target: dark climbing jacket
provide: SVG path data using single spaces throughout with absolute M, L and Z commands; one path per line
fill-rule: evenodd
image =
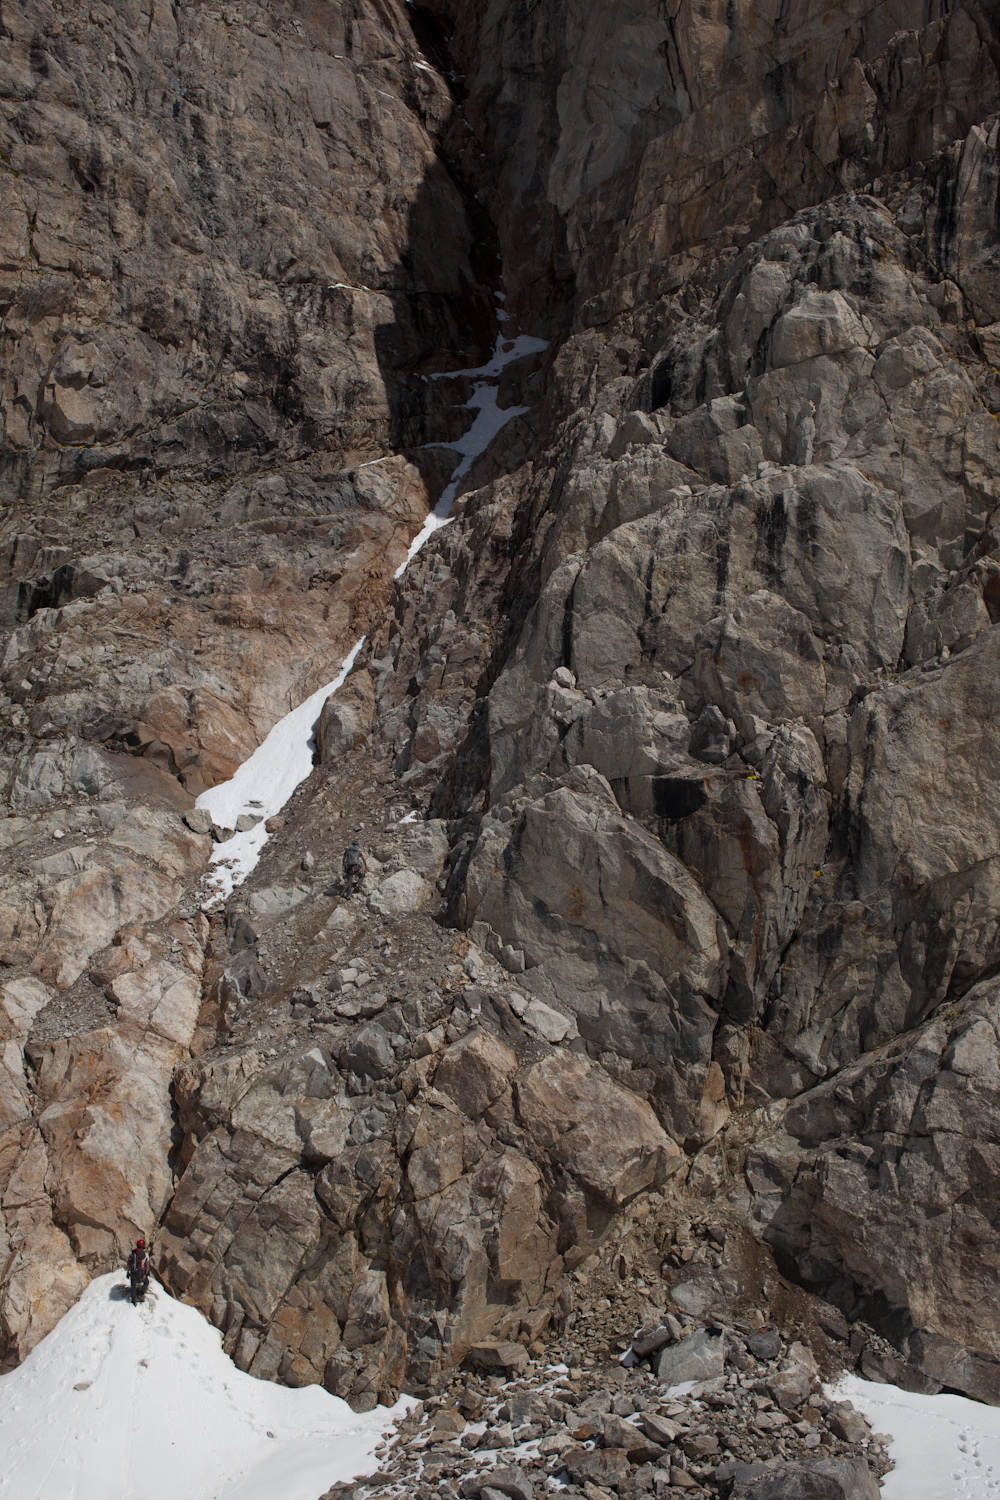
M 143 1280 L 148 1279 L 150 1272 L 150 1265 L 148 1252 L 144 1250 L 133 1249 L 130 1254 L 127 1265 L 127 1274 L 130 1280 Z

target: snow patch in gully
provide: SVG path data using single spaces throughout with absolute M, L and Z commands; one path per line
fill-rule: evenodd
M 254 870 L 268 839 L 265 820 L 278 814 L 313 769 L 314 727 L 326 700 L 344 684 L 364 643 L 364 637 L 353 646 L 336 677 L 274 725 L 268 736 L 231 779 L 200 794 L 195 806 L 208 811 L 217 825 L 232 828 L 240 815 L 254 815 L 262 819 L 252 828 L 216 846 L 212 858 L 212 869 L 203 888 L 206 909 L 226 899 Z M 508 421 L 529 411 L 528 407 L 499 408 L 497 383 L 508 365 L 548 348 L 546 341 L 527 335 L 510 338 L 499 332 L 491 359 L 482 367 L 434 374 L 430 380 L 478 377 L 465 408 L 477 414 L 466 434 L 448 446 L 460 456 L 450 482 L 410 546 L 406 559 L 393 575 L 397 581 L 431 536 L 448 523 L 460 482 Z M 500 309 L 497 317 L 502 322 L 508 316 Z
M 345 659 L 337 675 L 274 725 L 266 739 L 228 782 L 222 783 L 199 795 L 195 807 L 207 810 L 220 827 L 233 827 L 241 814 L 257 815 L 262 820 L 252 828 L 216 846 L 213 856 L 214 869 L 208 881 L 210 904 L 224 899 L 252 872 L 267 841 L 266 819 L 278 814 L 313 769 L 314 727 L 327 698 L 343 685 L 365 641 L 362 636 Z
M 499 408 L 497 382 L 507 366 L 532 354 L 543 352 L 548 346 L 546 341 L 525 334 L 510 340 L 501 331 L 497 337 L 492 359 L 485 366 L 431 375 L 431 380 L 445 380 L 463 377 L 482 377 L 475 385 L 465 408 L 479 413 L 468 431 L 454 443 L 434 446 L 449 447 L 461 457 L 438 503 L 426 519 L 423 527 L 411 544 L 407 557 L 393 576 L 398 580 L 431 535 L 448 523 L 459 485 L 477 458 L 484 454 L 492 441 L 508 422 L 528 411 L 528 407 Z M 501 311 L 497 316 L 505 320 L 507 315 Z

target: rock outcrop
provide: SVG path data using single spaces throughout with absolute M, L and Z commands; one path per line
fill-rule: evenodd
M 942 1007 L 926 1024 L 859 1060 L 789 1105 L 776 1131 L 752 1151 L 746 1173 L 756 1223 L 767 1240 L 791 1259 L 803 1282 L 833 1297 L 849 1315 L 884 1319 L 910 1364 L 925 1376 L 925 1388 L 953 1387 L 995 1404 L 1000 1403 L 1000 1343 L 995 1326 L 981 1314 L 992 1283 L 993 1161 L 996 1153 L 997 983 L 985 980 L 958 1001 Z
M 436 1034 L 420 1001 L 380 1009 L 378 1020 L 325 1032 L 321 1043 L 271 1062 L 257 1050 L 229 1049 L 222 1058 L 200 1059 L 177 1073 L 176 1090 L 187 1161 L 160 1237 L 160 1266 L 169 1283 L 208 1311 L 241 1369 L 294 1384 L 320 1382 L 364 1409 L 412 1376 L 461 1359 L 484 1338 L 501 1339 L 544 1324 L 561 1289 L 558 1270 L 585 1260 L 618 1209 L 679 1171 L 684 1160 L 647 1103 L 621 1088 L 590 1060 L 504 1033 L 503 1011 L 492 1011 L 492 1026 L 460 1010 Z

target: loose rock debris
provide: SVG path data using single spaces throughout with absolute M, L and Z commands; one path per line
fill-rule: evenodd
M 631 1369 L 617 1362 L 597 1363 L 576 1344 L 566 1346 L 567 1358 L 581 1363 L 550 1365 L 543 1360 L 511 1378 L 465 1369 L 448 1373 L 398 1424 L 378 1474 L 356 1485 L 334 1486 L 323 1500 L 383 1500 L 404 1495 L 420 1500 L 531 1500 L 548 1493 L 598 1500 L 705 1495 L 768 1497 L 767 1481 L 805 1473 L 823 1474 L 843 1500 L 874 1500 L 880 1478 L 889 1470 L 887 1435 L 874 1433 L 859 1411 L 825 1393 L 817 1361 L 809 1347 L 771 1327 L 756 1328 L 745 1322 L 704 1322 L 668 1313 L 655 1325 L 639 1329 L 629 1344 Z M 695 1372 L 715 1372 L 691 1381 Z

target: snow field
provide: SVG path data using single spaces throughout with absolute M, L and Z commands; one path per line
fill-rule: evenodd
M 826 1392 L 831 1399 L 848 1400 L 867 1417 L 874 1431 L 892 1435 L 893 1441 L 889 1450 L 896 1467 L 886 1476 L 881 1492 L 883 1500 L 997 1500 L 1000 1495 L 1000 1409 L 955 1395 L 919 1395 L 849 1375 Z
M 373 1450 L 410 1402 L 360 1415 L 318 1386 L 295 1390 L 245 1375 L 222 1351 L 220 1334 L 195 1310 L 177 1301 L 154 1282 L 144 1303 L 133 1309 L 122 1276 L 110 1273 L 93 1281 L 73 1308 L 17 1369 L 0 1379 L 0 1500 L 314 1500 L 333 1484 L 370 1473 L 378 1466 Z

